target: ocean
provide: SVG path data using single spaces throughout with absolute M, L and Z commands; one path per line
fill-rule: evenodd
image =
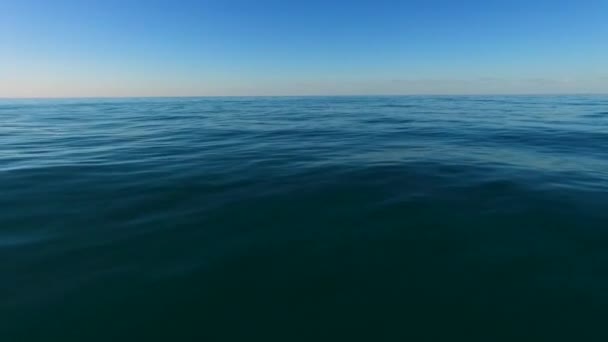
M 8 342 L 47 341 L 608 341 L 608 96 L 347 96 L 343 97 L 263 97 L 0 100 L 0 340 Z

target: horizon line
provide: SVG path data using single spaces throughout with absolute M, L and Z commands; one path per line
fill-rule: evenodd
M 153 99 L 186 98 L 241 98 L 245 97 L 249 98 L 292 97 L 408 97 L 431 96 L 443 97 L 454 96 L 548 96 L 607 96 L 608 92 L 585 92 L 577 93 L 574 92 L 570 93 L 456 93 L 452 94 L 446 93 L 423 93 L 401 94 L 304 94 L 282 95 L 139 95 L 117 96 L 22 96 L 0 96 L 0 100 L 51 100 L 55 99 L 59 100 L 64 99 Z

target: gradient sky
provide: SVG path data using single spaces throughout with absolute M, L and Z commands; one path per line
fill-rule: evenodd
M 275 0 L 96 0 L 1 0 L 0 5 L 0 97 L 157 96 L 248 95 L 417 94 L 556 93 L 608 93 L 608 0 L 514 0 L 510 1 L 428 0 L 402 1 L 374 0 L 359 1 Z

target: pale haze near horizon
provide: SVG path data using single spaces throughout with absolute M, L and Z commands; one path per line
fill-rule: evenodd
M 608 1 L 513 1 L 508 4 L 496 1 L 381 1 L 324 2 L 234 1 L 110 1 L 89 3 L 71 0 L 56 1 L 8 0 L 0 6 L 0 97 L 97 97 L 176 96 L 336 95 L 424 94 L 529 94 L 608 93 Z

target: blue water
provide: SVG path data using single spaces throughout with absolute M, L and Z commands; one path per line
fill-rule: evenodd
M 0 335 L 3 341 L 408 341 L 608 341 L 608 96 L 413 97 L 328 97 L 0 100 Z

